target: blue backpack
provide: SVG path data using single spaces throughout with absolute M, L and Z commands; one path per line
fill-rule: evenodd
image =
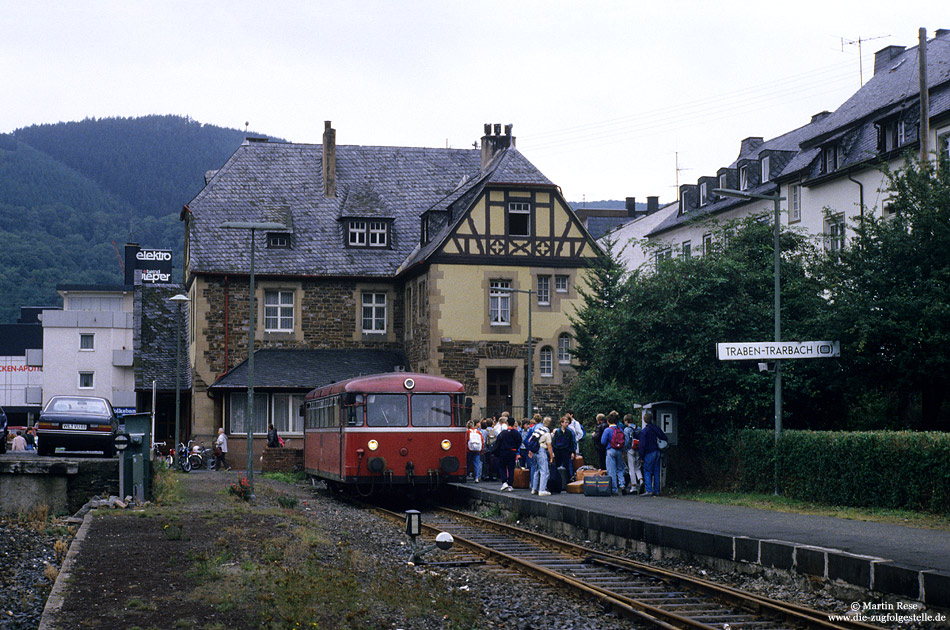
M 532 430 L 525 441 L 525 446 L 530 452 L 534 453 L 538 453 L 540 449 L 539 431 L 535 430 Z

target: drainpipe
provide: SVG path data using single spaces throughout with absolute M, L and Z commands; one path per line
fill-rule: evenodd
M 229 369 L 229 277 L 226 273 L 224 280 L 225 285 L 224 306 L 224 358 L 225 368 L 223 373 L 226 373 Z
M 859 188 L 859 204 L 860 218 L 863 224 L 864 216 L 864 197 L 863 184 L 859 181 L 853 178 L 853 171 L 849 170 L 848 173 L 848 180 L 856 184 Z

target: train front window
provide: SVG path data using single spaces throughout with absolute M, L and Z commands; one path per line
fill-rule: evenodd
M 374 427 L 403 427 L 408 426 L 408 412 L 407 397 L 402 394 L 367 394 L 366 399 L 366 408 L 367 426 Z
M 411 399 L 412 422 L 414 427 L 451 427 L 452 414 L 451 396 L 444 394 L 414 394 Z

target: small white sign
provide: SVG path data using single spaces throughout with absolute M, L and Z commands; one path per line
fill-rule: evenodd
M 717 351 L 719 360 L 758 360 L 762 361 L 790 359 L 825 358 L 840 357 L 840 341 L 804 341 L 800 342 L 790 341 L 787 342 L 755 342 L 717 343 Z

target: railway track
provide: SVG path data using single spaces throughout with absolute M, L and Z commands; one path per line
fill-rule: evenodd
M 442 531 L 450 533 L 458 546 L 490 561 L 560 587 L 567 587 L 619 613 L 653 627 L 716 630 L 841 629 L 871 629 L 877 627 L 855 621 L 829 621 L 827 613 L 745 592 L 688 575 L 674 572 L 598 551 L 545 535 L 448 509 L 426 513 L 422 529 L 433 536 Z M 391 519 L 404 520 L 403 514 L 385 512 Z

